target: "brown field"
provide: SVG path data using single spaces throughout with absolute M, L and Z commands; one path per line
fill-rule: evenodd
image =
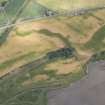
M 38 75 L 33 78 L 32 79 L 32 80 L 37 82 L 38 81 L 43 81 L 49 79 L 48 75 L 44 74 L 39 74 L 41 75 Z
M 23 30 L 20 26 L 19 30 L 20 30 L 24 32 L 26 32 L 30 30 L 30 29 L 32 30 L 37 30 L 37 31 L 39 30 L 46 29 L 50 31 L 51 32 L 55 33 L 59 33 L 64 37 L 68 39 L 71 44 L 71 45 L 75 47 L 77 51 L 80 56 L 80 57 L 83 61 L 87 61 L 92 55 L 94 52 L 90 49 L 84 49 L 80 47 L 84 47 L 84 43 L 85 44 L 92 39 L 93 36 L 95 32 L 96 32 L 102 27 L 105 25 L 105 20 L 104 18 L 105 14 L 105 10 L 100 10 L 98 11 L 84 15 L 76 17 L 71 17 L 73 18 L 67 17 L 60 17 L 48 19 L 35 22 L 30 23 L 26 23 L 30 25 L 25 26 L 26 27 L 25 28 L 23 27 Z M 27 31 L 25 30 L 24 29 L 27 29 L 28 26 L 32 27 L 32 29 L 30 27 Z M 103 41 L 104 43 L 104 40 Z M 102 49 L 103 51 L 103 48 Z
M 32 85 L 33 81 L 35 83 L 37 83 L 41 81 L 45 81 L 49 79 L 49 76 L 45 74 L 39 74 L 35 76 L 31 79 L 29 79 L 23 82 L 22 85 L 24 86 L 28 86 Z
M 101 10 L 99 11 L 76 17 L 59 17 L 53 18 L 37 21 L 29 22 L 25 23 L 22 25 L 17 25 L 14 29 L 10 34 L 7 40 L 0 48 L 0 62 L 1 64 L 11 59 L 12 58 L 13 59 L 22 55 L 26 54 L 30 52 L 35 52 L 34 57 L 22 59 L 15 62 L 12 66 L 8 66 L 8 68 L 2 69 L 4 68 L 1 69 L 0 74 L 3 75 L 13 69 L 28 62 L 38 58 L 39 57 L 44 54 L 45 54 L 50 51 L 60 48 L 64 47 L 65 42 L 63 38 L 62 40 L 62 37 L 69 41 L 69 44 L 76 49 L 77 52 L 79 56 L 78 56 L 83 63 L 89 60 L 90 58 L 96 51 L 93 51 L 93 49 L 86 47 L 88 48 L 85 48 L 85 44 L 86 44 L 91 40 L 94 35 L 94 33 L 98 31 L 99 29 L 105 25 L 105 20 L 104 18 L 105 14 L 105 10 Z M 51 68 L 55 70 L 57 69 L 58 70 L 57 74 L 66 74 L 74 71 L 80 68 L 79 63 L 79 61 L 77 61 L 73 60 L 73 61 L 65 65 L 64 66 L 63 61 L 56 62 L 47 66 L 46 68 Z M 56 36 L 52 37 L 49 33 L 49 35 L 45 35 L 48 33 L 42 31 L 40 34 L 41 29 L 42 30 L 46 30 L 50 33 L 56 34 L 54 35 Z M 105 37 L 102 38 L 104 39 L 99 42 L 105 43 Z M 101 50 L 105 49 L 104 47 L 101 48 Z M 56 35 L 57 34 L 59 34 L 59 37 L 57 36 Z M 65 69 L 66 67 L 66 71 Z

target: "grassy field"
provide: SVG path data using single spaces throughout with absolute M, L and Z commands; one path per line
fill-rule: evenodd
M 20 21 L 21 19 L 25 20 L 23 19 L 35 18 L 39 18 L 44 16 L 46 9 L 47 8 L 45 8 L 39 4 L 37 3 L 33 0 L 31 0 L 24 9 L 20 16 Z
M 7 73 L 10 70 L 12 70 L 39 57 L 44 54 L 44 55 L 48 52 L 64 47 L 72 47 L 76 49 L 77 55 L 80 60 L 80 61 L 87 62 L 88 58 L 89 60 L 91 56 L 98 51 L 104 50 L 104 27 L 105 19 L 103 18 L 105 15 L 104 10 L 101 10 L 99 11 L 76 17 L 71 17 L 73 18 L 67 17 L 57 17 L 39 21 L 28 22 L 21 25 L 18 25 L 11 31 L 9 36 L 6 42 L 0 48 L 2 49 L 0 50 L 1 60 L 0 58 L 1 66 L 0 64 L 1 69 L 0 73 L 3 74 Z M 33 56 L 31 58 L 30 55 L 31 52 L 35 52 Z M 100 43 L 97 42 L 100 41 Z M 27 56 L 27 57 L 25 56 L 26 54 Z M 8 70 L 6 69 L 7 67 L 8 69 Z
M 36 59 L 41 56 L 52 50 L 60 47 L 61 45 L 56 44 L 58 43 L 54 43 L 52 39 L 48 38 L 45 37 L 38 34 L 35 34 L 33 33 L 29 35 L 23 36 L 21 36 L 15 33 L 15 31 L 14 31 L 10 33 L 10 35 L 7 40 L 0 48 L 1 48 L 0 53 L 0 58 L 1 56 L 0 63 L 0 74 L 2 75 L 16 68 L 33 60 Z M 46 46 L 47 45 L 49 46 Z
M 1 26 L 8 23 L 8 19 L 5 14 L 5 13 L 0 11 L 0 26 Z
M 87 42 L 85 46 L 87 47 L 85 48 L 94 49 L 96 51 L 100 51 L 103 46 L 104 48 L 105 44 L 103 40 L 105 37 L 105 26 L 104 26 L 102 27 L 95 33 L 94 34 L 90 41 Z
M 50 37 L 60 39 L 60 41 L 64 43 L 64 45 L 68 46 L 72 46 L 76 48 L 77 51 L 80 56 L 80 58 L 83 58 L 85 60 L 84 58 L 86 58 L 86 61 L 93 53 L 97 52 L 98 49 L 103 50 L 104 48 L 104 28 L 105 20 L 104 18 L 105 14 L 104 12 L 105 10 L 99 10 L 99 11 L 80 16 L 76 17 L 71 17 L 73 18 L 67 17 L 60 17 L 52 18 L 35 22 L 34 21 L 31 23 L 26 23 L 26 25 L 20 26 L 18 27 L 17 31 L 18 35 L 22 36 L 26 35 L 30 33 L 37 33 L 43 35 L 47 37 Z M 97 41 L 100 41 L 100 44 L 97 43 Z M 27 27 L 27 31 L 26 29 Z M 57 42 L 56 40 L 55 42 Z M 38 28 L 35 28 L 36 27 Z
M 14 20 L 18 14 L 20 10 L 21 10 L 23 5 L 26 1 L 27 0 L 13 0 L 9 2 L 8 1 L 7 5 L 6 5 L 4 10 L 6 11 L 1 10 L 0 13 L 0 25 L 8 24 L 8 20 L 10 22 L 14 21 Z M 0 0 L 0 2 L 1 2 L 5 0 Z
M 13 0 L 9 2 L 8 1 L 7 5 L 6 5 L 4 10 L 6 11 L 1 10 L 3 11 L 0 11 L 0 25 L 3 25 L 8 23 L 9 20 L 9 23 L 14 22 L 15 19 L 15 21 L 18 20 L 22 20 L 32 18 L 39 18 L 44 16 L 45 15 L 46 7 L 43 6 L 37 3 L 33 0 L 30 1 L 26 0 Z M 1 3 L 3 0 L 0 1 Z M 18 19 L 17 17 L 18 15 Z
M 87 0 L 89 1 L 85 0 L 61 0 L 63 1 L 59 0 L 43 0 L 45 1 L 41 0 L 37 0 L 37 2 L 49 8 L 49 9 L 61 11 L 63 10 L 70 11 L 74 9 L 83 8 L 93 8 L 97 7 L 102 6 L 105 4 L 105 1 L 103 0 Z
M 9 79 L 4 79 L 4 81 L 0 80 L 0 102 L 3 102 L 11 97 L 13 97 L 16 93 L 17 92 L 22 89 L 28 89 L 34 87 L 46 87 L 46 89 L 51 86 L 59 86 L 73 82 L 78 80 L 84 76 L 85 74 L 85 68 L 84 68 L 86 63 L 91 57 L 94 54 L 105 50 L 105 18 L 105 10 L 101 10 L 99 11 L 90 13 L 76 17 L 56 17 L 38 21 L 34 21 L 15 26 L 9 33 L 7 38 L 4 42 L 0 47 L 0 76 L 2 76 L 9 72 L 10 72 L 21 66 L 37 59 L 42 58 L 49 52 L 55 51 L 62 48 L 67 47 L 71 47 L 75 49 L 74 55 L 71 57 L 66 59 L 62 58 L 51 60 L 47 59 L 47 62 L 44 63 L 37 67 L 31 69 L 31 67 L 30 66 L 29 71 L 19 74 L 21 75 L 16 75 L 12 77 L 9 77 Z M 23 102 L 21 103 L 20 103 L 23 98 L 29 101 L 34 98 L 29 95 L 33 93 L 28 93 L 23 95 L 16 99 L 16 104 L 27 104 Z M 43 97 L 43 92 L 39 92 L 39 94 L 36 93 L 32 96 L 37 95 L 34 97 Z M 28 8 L 30 8 L 28 6 L 26 10 L 25 10 L 21 16 L 26 16 L 27 12 L 30 12 Z M 42 105 L 43 99 L 44 98 L 40 98 L 41 101 L 35 104 Z M 103 57 L 98 56 L 96 59 L 100 59 L 100 58 L 104 59 L 105 54 Z M 33 11 L 29 16 L 33 16 L 34 15 Z M 29 6 L 30 6 L 34 7 L 32 3 L 31 2 Z M 1 37 L 2 35 L 2 30 L 1 32 Z M 10 102 L 11 104 L 15 102 Z M 37 11 L 35 14 L 37 15 Z M 38 10 L 41 11 L 41 9 Z M 36 8 L 37 10 L 37 5 Z M 12 15 L 12 10 L 11 13 Z M 9 95 L 6 94 L 8 93 Z M 25 97 L 22 96 L 27 96 Z
M 1 97 L 0 98 L 1 98 L 0 100 L 0 104 L 1 102 L 3 105 L 7 105 L 8 102 L 8 105 L 20 105 L 27 104 L 25 105 L 29 104 L 28 105 L 32 104 L 33 105 L 33 104 L 38 105 L 43 105 L 41 104 L 46 105 L 47 105 L 47 96 L 46 91 L 39 89 L 34 89 L 32 90 L 26 90 L 22 92 L 19 92 L 21 93 L 17 95 L 17 96 L 10 100 L 2 101 L 4 100 L 1 101 L 1 99 L 3 99 L 4 98 L 5 99 L 7 98 L 3 96 Z
M 14 19 L 17 14 L 22 7 L 26 1 L 27 0 L 13 0 L 12 2 L 8 3 L 8 4 L 5 9 L 7 16 L 10 20 Z

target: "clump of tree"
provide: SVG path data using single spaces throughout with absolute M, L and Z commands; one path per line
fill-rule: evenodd
M 73 55 L 73 48 L 60 48 L 62 49 L 58 49 L 58 50 L 47 53 L 47 55 L 48 59 L 52 60 L 58 58 L 66 58 L 74 56 Z

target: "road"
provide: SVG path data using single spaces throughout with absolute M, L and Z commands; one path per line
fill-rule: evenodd
M 58 16 L 67 16 L 71 17 L 78 16 L 85 14 L 89 12 L 95 11 L 103 9 L 105 9 L 105 6 L 102 6 L 90 9 L 88 8 L 82 8 L 68 12 L 65 11 L 64 13 L 64 11 L 60 13 L 59 13 L 55 11 L 50 10 L 47 8 L 43 6 L 43 10 L 45 8 L 49 10 L 51 13 L 52 11 L 52 14 L 47 16 L 45 15 L 44 15 L 40 17 L 34 17 L 27 19 L 23 18 L 25 19 L 23 19 L 19 22 L 14 23 L 6 24 L 0 26 L 0 30 L 1 30 L 12 27 L 14 26 L 23 24 L 29 22 L 36 21 L 44 19 L 51 18 Z
M 95 64 L 89 64 L 88 67 L 88 75 L 86 76 L 82 79 L 76 83 L 72 84 L 66 88 L 61 89 L 57 90 L 49 91 L 48 94 L 48 105 L 105 105 L 105 62 L 101 61 L 102 62 L 98 62 Z

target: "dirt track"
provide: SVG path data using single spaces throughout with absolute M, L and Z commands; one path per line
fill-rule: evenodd
M 105 105 L 105 62 L 101 62 L 103 61 L 100 62 L 95 64 L 89 64 L 88 67 L 88 71 L 89 69 L 88 75 L 81 80 L 74 84 L 73 84 L 70 86 L 66 88 L 59 90 L 52 91 L 48 93 L 48 105 Z

